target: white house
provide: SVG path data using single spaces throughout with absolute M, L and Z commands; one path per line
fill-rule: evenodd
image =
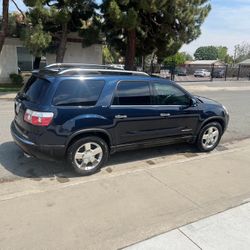
M 217 66 L 225 66 L 225 63 L 219 60 L 196 60 L 194 61 L 188 61 L 184 64 L 191 66 L 198 67 L 211 67 L 212 65 Z
M 244 67 L 250 67 L 250 59 L 247 59 L 243 61 L 238 64 Z
M 11 73 L 18 73 L 18 67 L 23 71 L 31 71 L 33 63 L 34 57 L 29 53 L 28 49 L 23 46 L 21 41 L 17 38 L 6 38 L 2 51 L 0 55 L 0 83 L 6 83 L 10 82 L 9 75 Z M 68 39 L 66 52 L 65 53 L 64 62 L 87 63 L 102 64 L 102 44 L 96 44 L 86 48 L 82 48 L 81 39 L 77 39 L 77 38 L 73 36 Z M 46 63 L 48 64 L 55 63 L 56 55 L 54 54 L 46 54 Z

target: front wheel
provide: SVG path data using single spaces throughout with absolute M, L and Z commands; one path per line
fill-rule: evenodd
M 108 158 L 109 154 L 109 152 L 107 144 L 104 140 L 98 137 L 90 136 L 91 137 L 86 137 L 78 140 L 71 145 L 68 150 L 67 155 L 68 161 L 76 173 L 80 174 L 81 175 L 89 175 L 95 173 L 100 170 L 100 168 L 104 165 Z
M 203 152 L 208 152 L 213 150 L 219 144 L 222 134 L 222 129 L 221 125 L 217 122 L 211 122 L 203 127 L 201 130 L 197 139 L 197 147 Z

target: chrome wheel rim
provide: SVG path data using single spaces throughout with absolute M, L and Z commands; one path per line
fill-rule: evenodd
M 204 149 L 209 149 L 213 147 L 214 147 L 214 146 L 217 142 L 219 138 L 219 131 L 217 127 L 213 126 L 209 127 L 203 134 L 202 139 L 202 145 Z
M 94 142 L 89 142 L 82 145 L 77 149 L 75 154 L 74 159 L 76 166 L 80 169 L 87 170 L 91 170 L 97 167 L 100 162 L 101 162 L 103 155 L 103 151 L 100 145 Z

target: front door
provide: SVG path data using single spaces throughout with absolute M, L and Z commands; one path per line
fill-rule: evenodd
M 191 98 L 189 95 L 176 85 L 170 82 L 166 81 L 155 81 L 151 83 L 153 92 L 153 99 L 152 101 L 156 111 L 159 119 L 157 125 L 158 131 L 161 137 L 176 137 L 191 136 L 195 133 L 198 123 L 199 116 L 199 112 L 196 106 L 192 105 Z

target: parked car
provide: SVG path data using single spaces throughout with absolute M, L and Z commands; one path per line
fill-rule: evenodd
M 108 64 L 108 66 L 112 67 L 112 68 L 124 70 L 125 66 L 126 65 L 120 64 Z
M 170 70 L 166 69 L 161 69 L 160 72 L 160 76 L 167 79 L 170 79 L 171 75 Z
M 210 77 L 211 75 L 211 74 L 208 70 L 204 69 L 199 69 L 195 71 L 194 74 L 195 77 Z
M 229 117 L 227 109 L 217 102 L 204 97 L 194 96 L 175 83 L 163 78 L 152 77 L 142 72 L 125 71 L 101 69 L 87 69 L 77 64 L 75 68 L 71 65 L 67 70 L 62 64 L 58 67 L 54 66 L 35 72 L 17 95 L 15 99 L 15 117 L 11 125 L 11 132 L 14 140 L 26 154 L 42 159 L 67 159 L 71 166 L 78 174 L 87 175 L 94 173 L 100 169 L 108 159 L 110 154 L 123 150 L 142 148 L 181 142 L 195 143 L 200 151 L 208 152 L 214 149 L 218 144 L 228 125 Z
M 212 76 L 214 77 L 212 78 L 224 78 L 225 76 L 225 70 L 223 69 L 215 69 L 213 72 Z
M 179 76 L 186 76 L 187 74 L 187 70 L 184 68 L 180 68 L 176 70 L 175 74 L 177 74 Z

